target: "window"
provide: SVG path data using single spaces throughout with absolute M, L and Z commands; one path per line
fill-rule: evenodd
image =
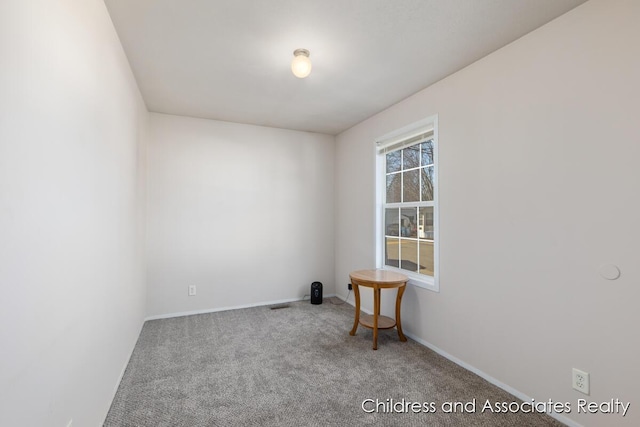
M 437 118 L 433 117 L 402 129 L 377 141 L 378 192 L 378 222 L 378 267 L 400 271 L 410 277 L 410 283 L 438 291 L 438 226 L 437 203 Z

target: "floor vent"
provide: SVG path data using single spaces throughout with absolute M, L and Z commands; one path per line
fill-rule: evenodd
M 288 304 L 280 304 L 272 306 L 271 305 L 270 309 L 273 310 L 281 309 L 290 307 L 290 305 Z

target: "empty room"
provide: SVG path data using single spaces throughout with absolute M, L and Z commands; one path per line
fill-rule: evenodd
M 640 338 L 640 166 L 640 0 L 27 0 L 0 1 L 0 426 L 53 427 L 430 425 L 435 426 L 640 426 Z

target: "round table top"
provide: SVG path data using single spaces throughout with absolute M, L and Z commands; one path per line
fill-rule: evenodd
M 380 269 L 373 269 L 369 270 L 360 270 L 349 273 L 352 280 L 356 280 L 362 285 L 366 286 L 368 283 L 380 285 L 397 285 L 399 286 L 407 282 L 409 279 L 406 275 L 392 271 Z

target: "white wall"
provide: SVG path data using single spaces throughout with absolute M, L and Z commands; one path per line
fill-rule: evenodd
M 351 270 L 375 267 L 374 228 L 374 139 L 432 114 L 439 114 L 440 170 L 441 266 L 440 294 L 413 287 L 405 292 L 402 321 L 405 330 L 534 399 L 573 402 L 571 418 L 587 426 L 640 425 L 640 393 L 638 389 L 640 346 L 636 331 L 640 321 L 640 264 L 639 259 L 640 219 L 640 145 L 638 119 L 640 108 L 640 2 L 633 0 L 592 0 L 506 47 L 339 135 L 336 146 L 336 280 L 338 292 L 346 297 L 345 283 Z M 634 403 L 624 420 L 620 415 L 576 415 L 577 399 L 584 397 L 599 402 L 617 398 Z M 591 397 L 571 390 L 571 367 L 591 372 Z M 617 281 L 604 280 L 598 273 L 598 266 L 608 263 L 618 265 L 622 273 Z M 382 310 L 392 314 L 391 294 Z M 372 308 L 369 297 L 364 307 Z
M 313 281 L 323 281 L 325 294 L 334 293 L 333 224 L 334 138 L 326 135 L 150 113 L 148 211 L 148 315 L 155 316 L 241 306 L 304 297 Z M 188 285 L 197 285 L 197 296 L 188 297 Z
M 144 136 L 148 114 L 102 0 L 76 1 L 17 0 L 0 2 L 0 426 L 65 426 L 73 418 L 75 426 L 101 426 L 111 403 L 117 383 L 138 336 L 144 316 L 145 290 L 142 264 L 143 216 Z

